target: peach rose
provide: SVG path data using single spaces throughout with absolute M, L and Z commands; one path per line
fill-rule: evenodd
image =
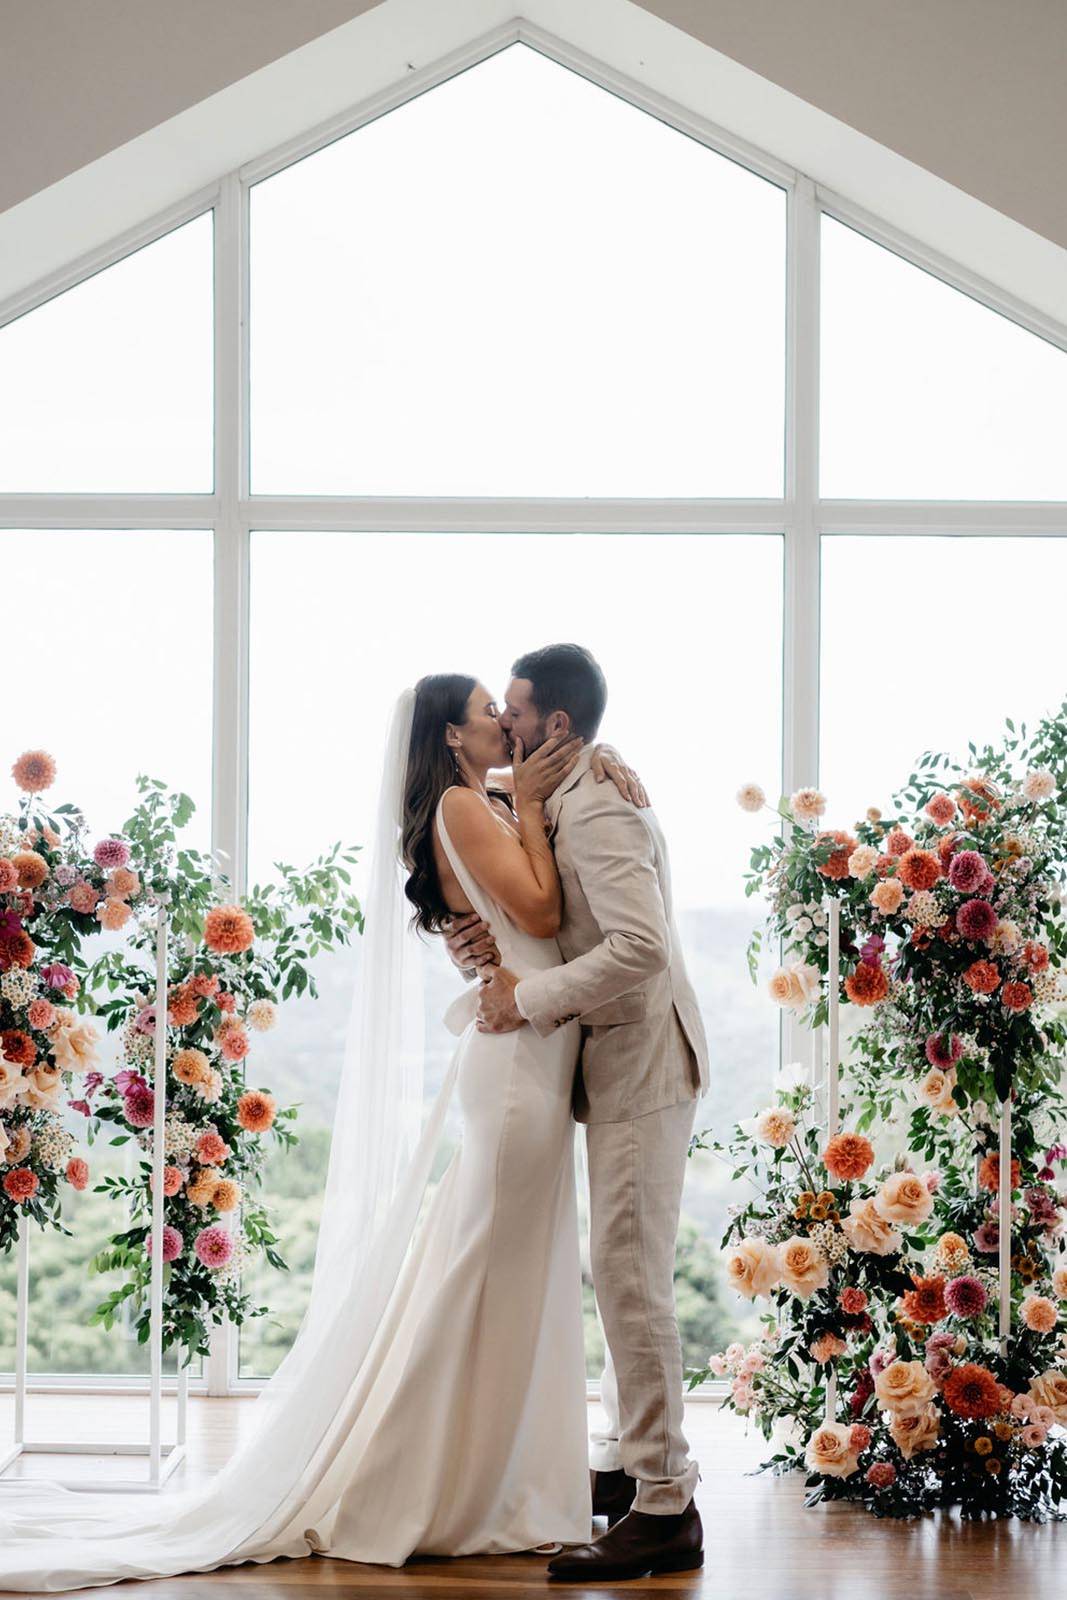
M 776 1149 L 784 1148 L 791 1140 L 796 1130 L 795 1118 L 787 1109 L 779 1107 L 770 1107 L 759 1114 L 755 1121 L 754 1130 L 756 1138 Z
M 109 897 L 96 906 L 95 914 L 103 929 L 110 931 L 115 931 L 121 929 L 132 915 L 130 906 L 120 899 Z
M 933 1206 L 933 1198 L 923 1180 L 909 1170 L 892 1173 L 885 1181 L 873 1199 L 874 1208 L 887 1222 L 910 1226 L 918 1225 L 929 1216 Z
M 781 1271 L 781 1282 L 801 1299 L 806 1300 L 818 1290 L 826 1287 L 829 1279 L 829 1268 L 825 1257 L 807 1237 L 793 1236 L 780 1247 Z
M 1067 1299 L 1067 1264 L 1062 1264 L 1055 1269 L 1052 1276 L 1052 1286 L 1054 1294 L 1060 1299 Z
M 805 1454 L 805 1463 L 811 1471 L 830 1477 L 848 1477 L 858 1469 L 858 1453 L 853 1447 L 850 1427 L 834 1422 L 825 1422 L 814 1433 L 808 1443 Z
M 882 1408 L 898 1416 L 913 1417 L 920 1415 L 936 1394 L 936 1386 L 922 1362 L 917 1360 L 907 1361 L 898 1359 L 893 1361 L 874 1378 L 875 1397 Z
M 768 1296 L 780 1281 L 782 1267 L 778 1248 L 761 1237 L 755 1236 L 743 1240 L 728 1253 L 725 1261 L 727 1281 L 737 1292 L 750 1299 L 760 1296 Z
M 1062 1426 L 1067 1426 L 1067 1373 L 1056 1369 L 1051 1369 L 1031 1380 L 1028 1395 L 1034 1405 L 1045 1407 L 1053 1413 L 1056 1421 Z
M 70 1024 L 61 1025 L 52 1036 L 52 1051 L 56 1066 L 62 1071 L 87 1071 L 95 1065 L 97 1059 L 96 1047 L 99 1037 L 97 1031 L 88 1020 L 75 1020 Z
M 849 1214 L 842 1221 L 842 1229 L 854 1250 L 881 1256 L 885 1256 L 899 1251 L 902 1245 L 902 1238 L 876 1210 L 873 1199 L 853 1199 L 850 1205 Z
M 893 1413 L 889 1426 L 890 1435 L 906 1460 L 917 1454 L 934 1448 L 938 1441 L 941 1417 L 933 1404 L 926 1406 L 916 1414 L 906 1415 Z
M 869 902 L 885 915 L 893 915 L 899 908 L 903 901 L 905 892 L 903 884 L 895 878 L 885 878 L 875 885 L 869 897 Z
M 768 983 L 768 994 L 777 1004 L 785 1008 L 800 1010 L 813 1000 L 818 991 L 819 973 L 817 968 L 801 963 L 794 963 L 775 972 Z
M 125 867 L 116 867 L 109 874 L 106 880 L 106 887 L 110 897 L 119 900 L 127 900 L 140 893 L 141 883 L 137 872 Z
M 956 1080 L 956 1071 L 954 1067 L 944 1071 L 938 1068 L 932 1068 L 918 1085 L 917 1094 L 919 1101 L 930 1109 L 946 1116 L 953 1116 L 958 1112 L 959 1108 L 953 1097 Z

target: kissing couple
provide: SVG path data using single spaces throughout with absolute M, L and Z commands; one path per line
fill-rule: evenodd
M 411 1557 L 551 1551 L 550 1578 L 594 1582 L 697 1569 L 703 1561 L 701 1521 L 693 1499 L 698 1472 L 683 1434 L 683 1371 L 673 1285 L 676 1234 L 691 1131 L 708 1075 L 705 1035 L 675 926 L 666 842 L 635 774 L 596 738 L 607 700 L 606 680 L 588 649 L 559 643 L 517 659 L 501 707 L 474 676 L 428 675 L 398 700 L 387 744 L 361 960 L 363 978 L 346 1049 L 310 1304 L 294 1344 L 254 1404 L 250 1429 L 213 1481 L 138 1513 L 37 1483 L 0 1484 L 0 1589 L 53 1590 L 313 1554 L 400 1567 Z M 410 980 L 427 935 L 442 935 L 468 983 L 446 1017 L 459 1042 L 428 1118 L 422 1117 L 421 1001 Z M 574 1141 L 577 1121 L 586 1124 L 593 1282 L 608 1349 L 600 1387 L 605 1424 L 588 1436 Z M 462 1114 L 462 1137 L 434 1187 L 429 1182 L 452 1095 Z

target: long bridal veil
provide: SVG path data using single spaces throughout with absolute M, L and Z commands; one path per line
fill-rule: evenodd
M 374 1339 L 411 1243 L 455 1078 L 456 1057 L 423 1128 L 422 952 L 405 913 L 398 843 L 415 692 L 407 689 L 397 701 L 387 739 L 366 900 L 361 969 L 348 1026 L 309 1305 L 294 1343 L 259 1396 L 235 1454 L 216 1476 L 194 1489 L 149 1497 L 83 1493 L 40 1482 L 0 1480 L 0 1589 L 55 1591 L 82 1585 L 205 1570 L 235 1561 L 304 1553 L 291 1530 L 333 1447 L 331 1427 Z

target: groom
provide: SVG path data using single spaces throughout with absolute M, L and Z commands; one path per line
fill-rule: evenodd
M 608 697 L 602 671 L 586 649 L 562 643 L 534 651 L 515 662 L 500 723 L 527 755 L 556 734 L 577 733 L 586 745 L 576 766 L 546 802 L 546 817 L 563 889 L 563 921 L 557 938 L 566 964 L 519 980 L 504 968 L 483 965 L 478 1027 L 504 1033 L 528 1024 L 542 1036 L 575 1017 L 582 1023 L 582 1050 L 574 1088 L 574 1118 L 587 1124 L 593 1283 L 609 1349 L 600 1391 L 608 1427 L 593 1436 L 593 1511 L 608 1516 L 608 1532 L 548 1563 L 550 1577 L 573 1580 L 615 1579 L 698 1567 L 702 1560 L 702 1528 L 693 1498 L 698 1472 L 683 1435 L 683 1372 L 673 1287 L 675 1245 L 688 1148 L 698 1098 L 708 1085 L 707 1048 L 699 1010 L 684 964 L 673 915 L 667 847 L 653 811 L 637 808 L 591 770 L 591 749 Z M 447 941 L 457 965 L 483 964 L 494 949 L 486 927 L 472 916 Z

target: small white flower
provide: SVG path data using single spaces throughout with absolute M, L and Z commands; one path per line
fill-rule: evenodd
M 819 947 L 825 947 L 828 943 L 828 933 L 820 931 L 813 936 L 813 943 Z
M 787 907 L 784 914 L 787 921 L 794 922 L 805 914 L 805 908 L 803 904 L 798 902 Z
M 798 934 L 806 934 L 811 931 L 813 925 L 812 918 L 805 916 L 798 919 L 794 924 L 795 930 Z

